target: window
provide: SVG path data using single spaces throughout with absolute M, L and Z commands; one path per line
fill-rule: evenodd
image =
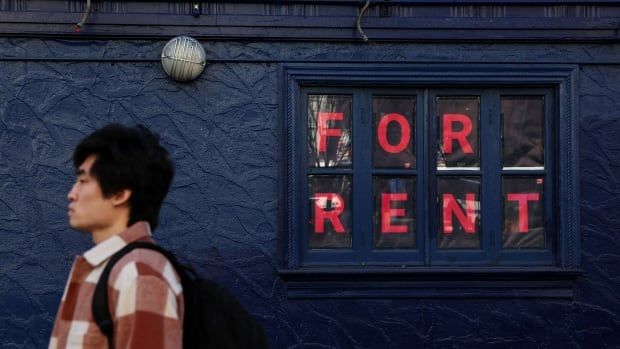
M 415 66 L 379 66 L 374 69 L 352 67 L 345 69 L 302 66 L 286 69 L 288 88 L 285 121 L 287 167 L 283 192 L 286 199 L 283 236 L 287 250 L 280 273 L 285 279 L 297 275 L 373 275 L 382 280 L 396 269 L 399 275 L 446 275 L 446 271 L 464 276 L 505 274 L 574 275 L 578 262 L 578 227 L 575 120 L 571 94 L 575 67 L 539 67 L 533 68 L 436 66 L 434 70 Z
M 554 92 L 548 88 L 513 89 L 509 88 L 416 89 L 394 88 L 337 88 L 309 87 L 301 89 L 302 107 L 301 126 L 305 141 L 300 180 L 302 190 L 302 218 L 308 223 L 300 229 L 302 265 L 384 265 L 388 263 L 407 266 L 460 265 L 552 265 L 555 257 L 554 162 Z M 416 108 L 416 104 L 427 105 L 428 109 Z

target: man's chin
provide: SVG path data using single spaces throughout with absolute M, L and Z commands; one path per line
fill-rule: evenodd
M 70 228 L 76 231 L 83 233 L 89 233 L 90 231 L 90 229 L 86 226 L 82 224 L 79 224 L 79 222 L 75 222 L 70 220 L 69 223 Z

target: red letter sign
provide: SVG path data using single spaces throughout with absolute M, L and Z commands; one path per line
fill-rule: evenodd
M 473 151 L 471 146 L 466 137 L 471 133 L 473 127 L 472 122 L 469 117 L 463 114 L 443 114 L 443 139 L 444 151 L 447 155 L 453 153 L 453 140 L 456 140 L 466 154 L 472 154 Z M 456 121 L 463 125 L 463 129 L 460 131 L 454 131 L 453 125 Z
M 444 228 L 443 230 L 445 234 L 451 234 L 453 231 L 452 220 L 451 222 L 452 212 L 456 216 L 460 224 L 466 232 L 471 234 L 475 233 L 475 221 L 476 217 L 475 208 L 475 193 L 466 193 L 466 204 L 467 218 L 458 204 L 453 194 L 443 194 L 443 222 Z
M 391 218 L 395 216 L 399 216 L 401 217 L 405 216 L 405 209 L 400 208 L 396 209 L 391 208 L 391 201 L 407 201 L 407 193 L 381 193 L 381 213 L 381 233 L 407 233 L 407 225 L 391 225 Z
M 408 121 L 403 115 L 396 113 L 391 113 L 384 116 L 380 121 L 378 125 L 378 140 L 380 145 L 386 152 L 391 153 L 397 153 L 401 152 L 406 149 L 409 143 L 410 139 L 410 126 Z M 401 131 L 401 135 L 399 143 L 395 145 L 390 144 L 387 139 L 387 128 L 390 122 L 396 122 L 399 124 Z
M 519 233 L 527 233 L 529 225 L 528 216 L 528 201 L 539 201 L 540 198 L 539 193 L 507 193 L 507 201 L 518 201 L 519 205 Z
M 345 233 L 345 229 L 339 217 L 345 209 L 345 204 L 343 198 L 339 195 L 335 193 L 314 193 L 315 213 L 315 223 L 314 232 L 320 234 L 325 232 L 325 220 L 328 219 L 331 223 L 337 233 Z M 332 210 L 328 211 L 326 209 L 330 200 L 332 204 Z
M 318 112 L 318 122 L 317 137 L 319 141 L 319 153 L 323 153 L 327 151 L 327 137 L 341 137 L 341 128 L 328 128 L 327 124 L 329 120 L 343 120 L 344 114 L 340 112 Z

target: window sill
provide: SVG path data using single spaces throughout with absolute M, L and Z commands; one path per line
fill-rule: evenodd
M 496 298 L 535 298 L 572 300 L 574 295 L 573 288 L 575 280 L 583 273 L 580 269 L 542 268 L 511 268 L 422 268 L 411 269 L 399 268 L 309 268 L 293 270 L 279 270 L 278 274 L 287 284 L 287 296 L 291 299 L 309 299 L 324 298 L 328 299 L 359 298 L 466 298 L 473 299 Z

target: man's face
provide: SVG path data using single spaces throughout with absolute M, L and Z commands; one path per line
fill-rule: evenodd
M 96 159 L 96 155 L 91 155 L 85 159 L 76 171 L 76 181 L 67 196 L 69 201 L 68 212 L 69 220 L 69 224 L 72 228 L 80 231 L 92 233 L 94 231 L 102 229 L 110 225 L 114 218 L 115 214 L 112 202 L 113 198 L 105 198 L 97 179 L 91 175 L 91 168 Z

